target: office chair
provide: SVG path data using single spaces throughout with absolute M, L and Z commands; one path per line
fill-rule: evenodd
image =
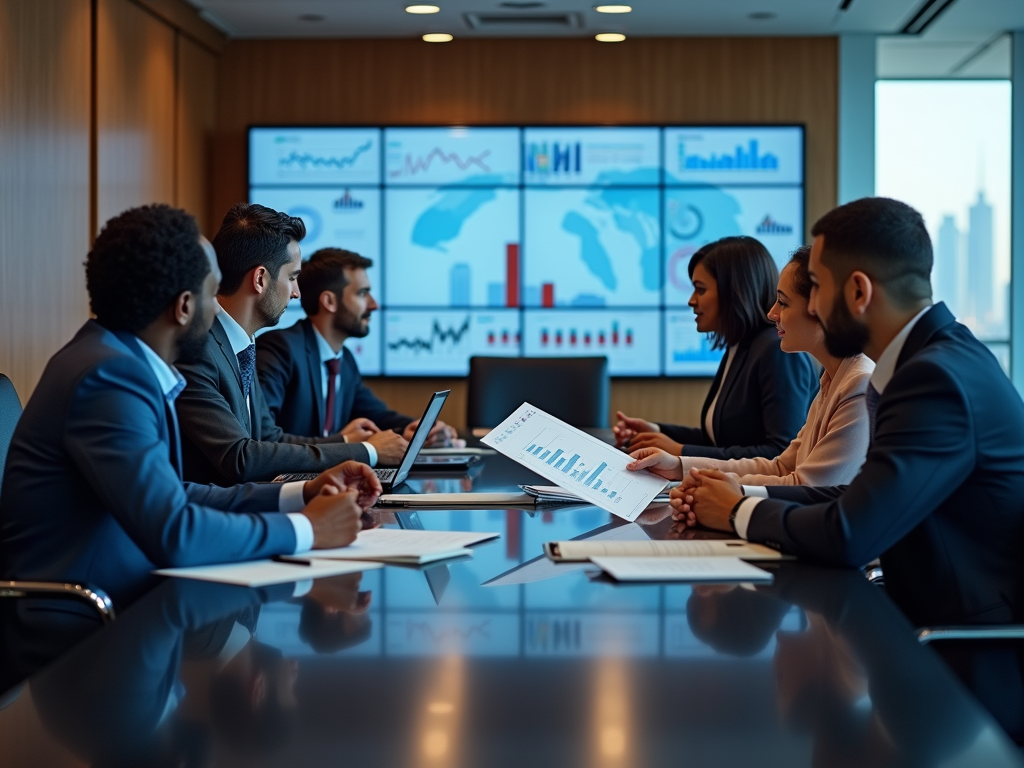
M 523 403 L 527 402 L 578 428 L 607 428 L 610 398 L 607 357 L 541 358 L 471 357 L 470 361 L 467 421 L 468 428 L 494 428 Z
M 20 598 L 29 596 L 84 601 L 91 605 L 99 614 L 105 624 L 114 621 L 115 613 L 111 600 L 105 592 L 97 588 L 69 583 L 34 581 L 16 581 L 0 580 L 0 598 Z M 6 375 L 0 373 L 0 492 L 2 492 L 3 473 L 9 448 L 17 422 L 22 412 L 22 406 L 12 382 Z

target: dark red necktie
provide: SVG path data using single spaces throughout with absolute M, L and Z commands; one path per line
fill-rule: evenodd
M 337 381 L 340 370 L 340 360 L 336 358 L 326 361 L 328 373 L 326 400 L 325 417 L 323 428 L 323 434 L 326 438 L 334 431 L 336 399 Z

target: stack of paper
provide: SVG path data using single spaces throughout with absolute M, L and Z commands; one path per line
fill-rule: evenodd
M 606 573 L 618 581 L 633 581 L 738 582 L 772 582 L 773 575 L 734 557 L 713 557 L 592 557 L 592 561 Z
M 286 563 L 268 560 L 203 566 L 162 569 L 153 572 L 158 575 L 240 585 L 250 587 L 258 587 L 333 576 L 381 568 L 382 564 L 375 562 L 327 560 L 314 560 L 308 563 Z
M 519 506 L 523 505 L 532 506 L 536 503 L 534 498 L 525 492 L 519 493 L 512 492 L 474 493 L 435 493 L 413 494 L 385 494 L 378 499 L 377 506 L 384 507 L 440 507 L 444 508 L 457 507 Z
M 544 551 L 553 561 L 594 561 L 595 557 L 729 557 L 747 560 L 777 560 L 790 558 L 773 549 L 739 539 L 729 540 L 658 540 L 636 541 L 599 541 L 577 540 L 544 543 Z
M 587 500 L 556 485 L 545 486 L 541 485 L 521 485 L 520 487 L 538 503 L 587 503 Z M 669 503 L 669 493 L 667 489 L 655 496 L 651 503 Z
M 354 560 L 409 564 L 420 564 L 472 554 L 469 546 L 499 537 L 500 533 L 460 532 L 388 529 L 379 528 L 360 532 L 355 542 L 347 547 L 316 550 L 301 556 L 282 556 L 283 561 L 304 562 L 324 560 Z

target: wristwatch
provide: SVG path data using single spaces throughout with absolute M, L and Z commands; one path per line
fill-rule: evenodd
M 735 524 L 736 517 L 741 506 L 748 497 L 744 496 L 735 504 L 730 513 L 729 518 L 729 524 L 733 531 L 738 534 Z

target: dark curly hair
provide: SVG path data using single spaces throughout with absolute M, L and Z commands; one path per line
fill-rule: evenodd
M 212 242 L 222 274 L 219 293 L 225 296 L 232 296 L 239 290 L 246 274 L 257 267 L 265 266 L 272 280 L 277 280 L 281 269 L 290 260 L 287 249 L 290 241 L 300 242 L 306 235 L 306 228 L 301 218 L 295 217 L 258 204 L 238 203 L 228 211 Z
M 792 253 L 789 261 L 786 266 L 794 265 L 793 280 L 794 286 L 798 294 L 806 300 L 809 300 L 813 284 L 810 277 L 809 270 L 809 258 L 811 250 L 811 246 L 807 245 L 802 245 Z
M 136 333 L 153 323 L 181 293 L 189 291 L 198 293 L 212 266 L 200 242 L 200 233 L 195 218 L 184 211 L 161 203 L 129 209 L 108 221 L 98 236 L 85 262 L 86 283 L 91 309 L 97 320 L 106 328 Z
M 316 250 L 304 264 L 298 278 L 302 308 L 309 317 L 318 313 L 320 296 L 324 290 L 335 292 L 340 297 L 348 283 L 344 269 L 369 269 L 373 264 L 372 260 L 354 252 L 338 248 L 329 247 Z

